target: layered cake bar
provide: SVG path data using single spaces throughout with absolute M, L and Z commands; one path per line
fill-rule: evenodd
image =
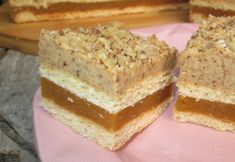
M 154 121 L 165 109 L 172 99 L 173 70 L 176 64 L 177 51 L 173 48 L 169 48 L 167 44 L 153 36 L 145 38 L 133 34 L 124 28 L 120 23 L 115 22 L 105 26 L 98 26 L 97 28 L 87 29 L 82 28 L 76 29 L 66 29 L 58 31 L 46 30 L 42 30 L 39 43 L 41 84 L 42 106 L 57 119 L 70 127 L 81 135 L 90 139 L 110 150 L 116 150 L 122 146 L 135 134 L 140 131 Z
M 67 19 L 82 18 L 91 17 L 106 16 L 122 14 L 127 14 L 145 12 L 150 12 L 166 10 L 173 10 L 184 9 L 188 8 L 187 0 L 9 0 L 10 9 L 10 13 L 13 20 L 18 23 L 37 21 L 54 20 Z
M 235 16 L 235 0 L 190 0 L 190 20 L 194 22 L 199 23 L 202 21 L 207 19 L 209 15 L 218 16 L 216 17 L 223 16 Z
M 180 71 L 179 79 L 177 85 L 179 89 L 179 94 L 174 111 L 174 117 L 177 121 L 198 123 L 221 131 L 225 131 L 227 130 L 235 132 L 235 17 L 222 17 L 218 18 L 210 16 L 207 22 L 203 22 L 201 26 L 196 33 L 194 33 L 186 48 L 179 57 Z

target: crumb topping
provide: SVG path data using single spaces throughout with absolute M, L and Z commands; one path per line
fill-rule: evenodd
M 116 69 L 121 70 L 134 67 L 135 64 L 140 63 L 145 64 L 143 63 L 150 62 L 152 63 L 162 54 L 176 53 L 176 49 L 168 47 L 165 42 L 158 40 L 155 35 L 145 38 L 140 37 L 139 35 L 135 35 L 126 29 L 119 22 L 114 22 L 106 26 L 98 26 L 97 28 L 87 29 L 82 28 L 76 29 L 66 29 L 59 31 L 50 31 L 50 34 L 53 35 L 53 39 L 57 43 L 59 47 L 78 54 L 83 57 L 92 60 L 96 63 L 105 66 L 105 68 Z
M 207 21 L 203 21 L 199 29 L 192 35 L 192 39 L 188 42 L 188 47 L 194 50 L 194 52 L 192 51 L 194 53 L 203 52 L 212 48 L 220 50 L 226 50 L 231 52 L 235 54 L 235 17 L 218 17 L 210 16 Z

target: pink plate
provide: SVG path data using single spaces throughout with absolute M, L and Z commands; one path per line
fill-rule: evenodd
M 198 161 L 203 162 L 230 162 L 235 160 L 235 134 L 228 132 L 219 132 L 209 128 L 188 123 L 177 123 L 172 118 L 172 109 L 174 104 L 172 103 L 164 113 L 152 124 L 142 132 L 137 135 L 123 148 L 119 151 L 115 152 L 111 152 L 103 149 L 93 142 L 81 137 L 69 128 L 60 123 L 51 117 L 40 105 L 40 91 L 38 90 L 34 97 L 33 107 L 35 143 L 41 161 L 44 162 L 100 162 L 138 162 L 143 161 L 154 162 L 158 161 L 165 162 L 173 161 L 176 162 L 181 162 L 185 161 L 190 162 L 194 162 Z M 191 35 L 197 28 L 197 26 L 190 24 L 173 24 L 171 25 L 165 25 L 133 30 L 134 33 L 146 36 L 155 33 L 159 38 L 164 40 L 173 46 L 177 47 L 180 51 L 184 49 L 187 41 Z

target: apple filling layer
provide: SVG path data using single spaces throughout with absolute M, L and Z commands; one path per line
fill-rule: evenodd
M 176 111 L 181 112 L 186 112 L 201 115 L 206 115 L 206 116 L 225 121 L 231 122 L 235 122 L 235 105 L 233 104 L 229 104 L 217 102 L 214 102 L 202 99 L 198 101 L 196 101 L 196 99 L 188 97 L 185 97 L 179 96 L 176 103 Z
M 146 97 L 137 103 L 132 107 L 128 107 L 119 112 L 115 114 L 110 113 L 104 109 L 97 106 L 82 99 L 65 89 L 59 86 L 45 78 L 41 77 L 41 93 L 43 97 L 52 102 L 53 102 L 62 108 L 75 114 L 79 116 L 84 117 L 102 126 L 111 131 L 115 131 L 121 128 L 127 123 L 132 120 L 146 112 L 157 108 L 159 104 L 170 98 L 172 95 L 173 88 L 172 84 L 159 91 L 152 94 Z
M 203 15 L 207 17 L 207 15 L 208 17 L 210 13 L 211 14 L 215 16 L 231 16 L 235 15 L 235 12 L 230 10 L 224 10 L 216 9 L 208 7 L 203 7 L 195 6 L 191 5 L 190 8 L 190 10 L 192 14 L 194 13 L 198 13 Z
M 179 3 L 187 2 L 187 0 L 137 0 L 139 1 L 133 0 L 122 0 L 118 1 L 107 2 L 89 3 L 77 3 L 71 2 L 57 3 L 49 5 L 48 8 L 25 7 L 11 7 L 11 14 L 16 14 L 19 12 L 23 11 L 27 11 L 31 12 L 35 14 L 50 13 L 63 12 L 70 11 L 68 12 L 77 11 L 84 11 L 99 10 L 106 9 L 104 10 L 111 9 L 122 9 L 130 7 L 143 6 L 158 6 L 163 5 L 174 4 L 172 5 Z

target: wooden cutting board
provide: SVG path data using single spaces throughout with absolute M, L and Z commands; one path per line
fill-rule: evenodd
M 146 13 L 123 15 L 107 17 L 91 18 L 71 20 L 59 21 L 41 22 L 20 24 L 16 24 L 11 21 L 8 11 L 8 6 L 9 5 L 5 4 L 0 7 L 0 47 L 4 47 L 13 49 L 29 54 L 37 55 L 38 49 L 37 45 L 39 33 L 42 28 L 53 29 L 60 29 L 68 27 L 80 27 L 78 26 L 89 27 L 96 26 L 99 24 L 105 24 L 111 21 L 117 20 L 123 23 L 126 27 L 130 28 L 134 28 L 152 26 L 158 24 L 160 24 L 186 22 L 188 21 L 188 14 L 186 10 L 182 11 L 170 11 L 158 13 Z

